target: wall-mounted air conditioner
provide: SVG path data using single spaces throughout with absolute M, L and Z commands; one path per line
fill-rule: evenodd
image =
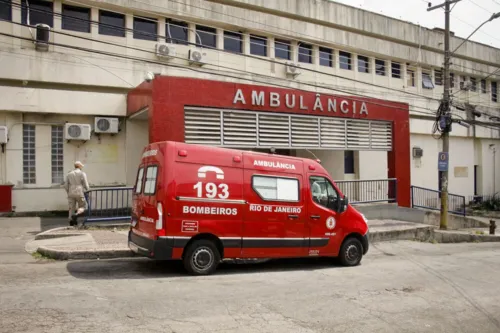
M 295 76 L 300 74 L 301 72 L 300 65 L 298 64 L 291 63 L 287 63 L 286 66 L 286 74 L 289 75 Z
M 47 51 L 49 46 L 48 41 L 49 43 L 50 35 L 50 29 L 51 29 L 49 25 L 39 23 L 35 25 L 36 33 L 35 42 L 34 40 L 36 50 L 43 51 Z
M 170 44 L 163 43 L 159 43 L 157 44 L 156 45 L 156 53 L 157 57 L 167 59 L 169 59 L 176 56 L 176 51 L 175 47 Z
M 118 118 L 106 117 L 95 117 L 94 122 L 94 132 L 97 133 L 104 133 L 115 134 L 119 132 L 119 120 Z
M 8 140 L 8 128 L 5 126 L 0 126 L 0 144 L 6 144 Z
M 189 62 L 190 64 L 201 65 L 203 65 L 205 62 L 206 53 L 198 49 L 192 49 L 190 50 L 189 51 L 189 56 L 188 54 Z
M 413 147 L 412 152 L 413 150 L 413 157 L 416 158 L 421 158 L 423 155 L 423 149 L 419 147 Z
M 91 132 L 91 125 L 87 124 L 66 123 L 65 126 L 64 136 L 65 140 L 71 140 L 86 141 L 90 140 Z

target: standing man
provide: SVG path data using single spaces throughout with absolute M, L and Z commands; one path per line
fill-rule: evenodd
M 89 191 L 89 186 L 86 174 L 81 170 L 84 166 L 80 161 L 76 161 L 74 164 L 75 169 L 67 174 L 65 185 L 65 189 L 67 193 L 68 198 L 69 210 L 69 222 L 70 226 L 77 225 L 77 216 L 82 214 L 85 210 L 86 206 L 85 192 Z M 75 215 L 75 207 L 77 208 Z

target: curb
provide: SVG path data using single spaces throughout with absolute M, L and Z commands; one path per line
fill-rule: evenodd
M 428 240 L 432 238 L 433 234 L 434 226 L 429 226 L 427 227 L 420 227 L 409 229 L 396 230 L 378 231 L 370 231 L 368 235 L 369 241 L 374 243 L 384 241 L 410 240 L 419 240 L 424 241 Z
M 464 233 L 454 232 L 452 231 L 434 230 L 433 235 L 433 240 L 439 243 L 453 243 L 476 242 L 500 242 L 500 235 L 481 235 Z
M 102 226 L 94 225 L 88 225 L 84 226 L 80 225 L 80 226 L 76 228 L 68 226 L 55 228 L 44 231 L 35 235 L 35 240 L 40 240 L 57 238 L 77 236 L 84 234 L 85 233 L 53 233 L 58 231 L 65 230 L 85 231 L 90 229 L 90 228 L 102 230 L 106 230 L 125 227 L 131 225 L 128 223 L 124 224 L 118 224 L 100 225 Z
M 117 249 L 95 250 L 57 250 L 53 249 L 43 246 L 38 248 L 37 252 L 46 257 L 57 260 L 67 260 L 90 259 L 104 259 L 125 258 L 134 257 L 135 255 L 131 250 L 127 249 Z

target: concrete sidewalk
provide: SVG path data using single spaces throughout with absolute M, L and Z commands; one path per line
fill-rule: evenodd
M 128 229 L 123 227 L 111 229 L 77 229 L 70 227 L 64 227 L 46 231 L 36 235 L 35 239 L 27 243 L 25 248 L 27 252 L 32 253 L 37 252 L 45 256 L 58 260 L 81 259 L 102 259 L 132 257 L 135 255 L 129 250 L 127 243 Z M 369 236 L 370 242 L 405 240 L 412 240 L 445 242 L 500 241 L 500 236 L 483 235 L 473 230 L 464 230 L 457 232 L 436 230 L 434 226 L 393 220 L 369 220 Z

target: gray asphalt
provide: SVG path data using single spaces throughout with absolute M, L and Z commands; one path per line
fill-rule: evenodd
M 41 227 L 37 221 L 0 220 L 0 332 L 121 332 L 414 332 L 500 332 L 500 244 L 433 244 L 413 242 L 380 243 L 372 246 L 361 266 L 349 268 L 338 267 L 329 260 L 285 260 L 256 265 L 223 265 L 213 277 L 187 277 L 179 263 L 161 264 L 145 259 L 58 262 L 34 259 L 24 251 L 24 245 Z

